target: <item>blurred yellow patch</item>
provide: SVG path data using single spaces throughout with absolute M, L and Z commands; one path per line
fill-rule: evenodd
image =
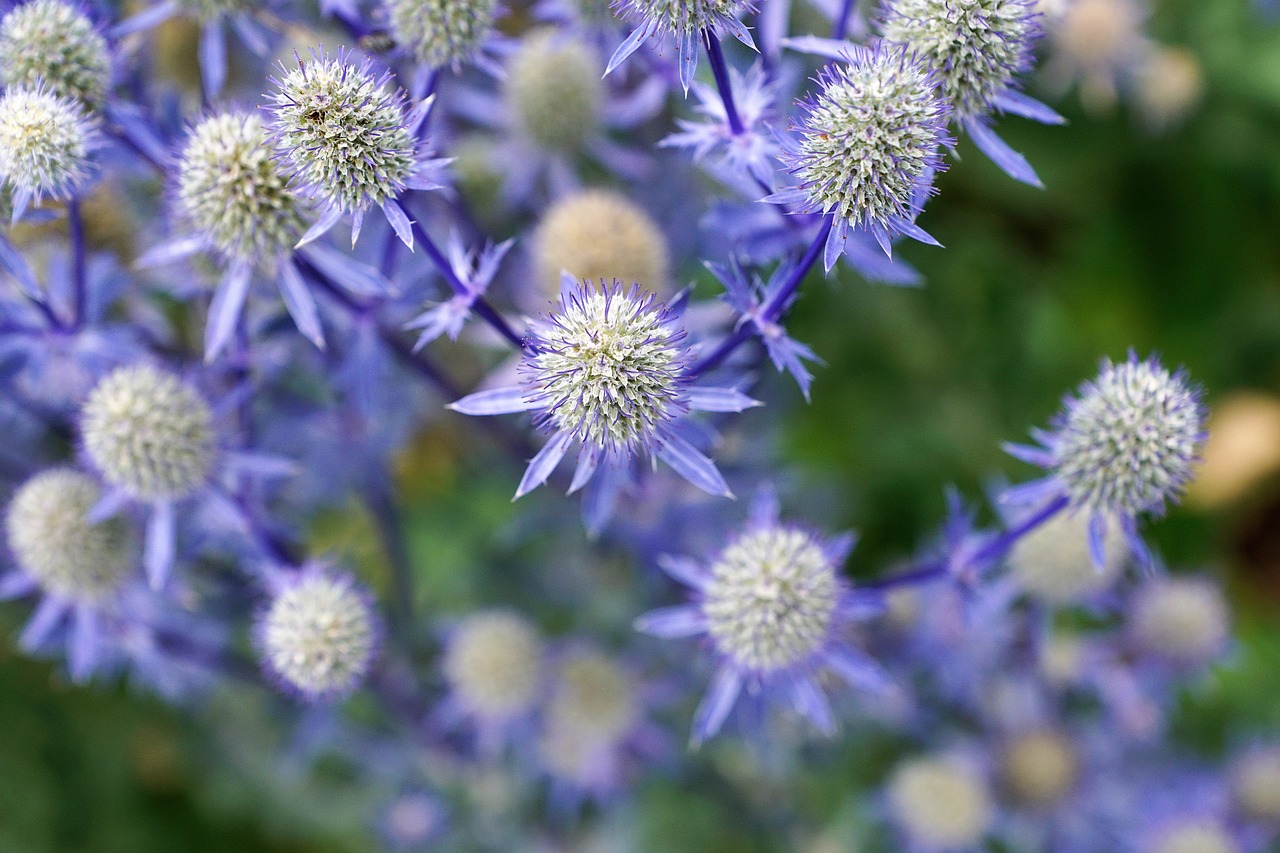
M 1208 422 L 1209 438 L 1204 453 L 1204 463 L 1188 492 L 1187 504 L 1201 508 L 1212 509 L 1234 501 L 1246 493 L 1258 482 L 1280 470 L 1280 396 L 1242 391 L 1216 404 Z

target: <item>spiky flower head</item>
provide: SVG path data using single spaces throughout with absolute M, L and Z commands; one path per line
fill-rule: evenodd
M 523 617 L 508 611 L 494 611 L 470 615 L 458 627 L 450 639 L 443 661 L 443 670 L 455 697 L 468 712 L 483 720 L 500 721 L 512 719 L 529 711 L 537 698 L 541 682 L 542 658 L 542 641 L 534 627 Z
M 1073 744 L 1063 733 L 1050 729 L 1026 731 L 1014 737 L 1004 746 L 1001 756 L 1001 775 L 1007 789 L 1020 802 L 1033 808 L 1052 808 L 1064 800 L 1074 788 L 1079 772 L 1079 760 Z
M 987 115 L 995 108 L 997 99 L 1012 88 L 1016 76 L 1031 67 L 1033 46 L 1040 33 L 1039 15 L 1032 0 L 888 0 L 883 11 L 882 32 L 886 40 L 908 46 L 936 75 L 943 97 L 951 106 L 958 120 Z
M 1247 751 L 1233 763 L 1230 776 L 1232 797 L 1238 811 L 1247 819 L 1273 825 L 1280 826 L 1280 745 L 1262 745 Z
M 688 38 L 708 29 L 715 30 L 722 28 L 742 15 L 753 10 L 754 5 L 746 0 L 614 0 L 613 7 L 618 14 L 628 21 L 641 22 L 649 27 L 653 34 Z
M 598 651 L 584 649 L 572 652 L 559 664 L 556 686 L 546 710 L 547 723 L 551 728 L 571 733 L 578 739 L 595 743 L 613 743 L 624 737 L 639 719 L 641 706 L 631 675 L 614 659 Z
M 62 97 L 71 98 L 93 107 L 103 101 L 110 79 L 110 57 L 106 41 L 80 9 L 64 0 L 32 0 L 13 9 L 0 22 L 0 82 L 7 86 L 33 87 L 42 80 L 50 93 Z
M 590 189 L 561 198 L 546 211 L 533 236 L 533 255 L 538 280 L 544 291 L 557 293 L 563 272 L 588 282 L 617 279 L 656 291 L 664 287 L 668 277 L 669 253 L 666 239 L 657 224 L 643 209 L 621 194 L 610 190 Z
M 101 488 L 90 476 L 68 468 L 55 468 L 38 474 L 25 482 L 14 495 L 7 512 L 6 525 L 9 546 L 19 566 L 48 593 L 73 601 L 91 603 L 101 601 L 116 592 L 135 566 L 133 542 L 125 519 L 114 517 L 94 525 L 86 517 L 101 497 Z
M 812 535 L 802 530 L 776 525 L 747 530 L 730 543 L 713 563 L 703 602 L 710 636 L 719 652 L 743 669 L 765 673 L 774 673 L 812 657 L 827 641 L 841 590 L 834 563 Z
M 1223 652 L 1230 638 L 1228 607 L 1217 584 L 1201 578 L 1179 577 L 1154 579 L 1142 585 L 1133 604 L 1129 625 L 1134 640 L 1140 650 L 1179 665 L 1196 665 L 1208 662 Z
M 604 91 L 601 79 L 601 63 L 589 45 L 550 28 L 541 28 L 525 37 L 510 61 L 505 86 L 506 106 L 519 132 L 538 147 L 549 151 L 570 153 L 578 151 L 599 128 Z
M 1097 378 L 1082 385 L 1074 399 L 1068 399 L 1052 442 L 1054 473 L 1064 487 L 1072 505 L 1094 513 L 1132 516 L 1144 512 L 1162 512 L 1167 502 L 1177 499 L 1191 479 L 1204 437 L 1204 411 L 1197 391 L 1182 372 L 1170 373 L 1154 359 L 1140 361 L 1133 356 L 1118 365 L 1104 360 Z
M 218 250 L 233 258 L 250 260 L 270 258 L 294 245 L 304 225 L 299 201 L 270 152 L 266 127 L 258 114 L 224 113 L 204 118 L 192 131 L 179 163 L 178 203 L 198 233 L 207 236 Z
M 391 74 L 375 75 L 366 59 L 357 66 L 341 51 L 336 57 L 315 53 L 310 60 L 298 59 L 296 67 L 281 66 L 284 73 L 277 81 L 270 108 L 274 117 L 274 143 L 288 173 L 300 190 L 345 211 L 362 211 L 396 197 L 413 177 L 418 155 L 416 139 L 409 129 L 403 93 L 390 90 Z
M 90 394 L 82 412 L 81 433 L 86 454 L 108 483 L 141 500 L 171 500 L 189 495 L 205 482 L 213 465 L 215 450 L 211 408 L 197 391 L 174 376 L 149 365 L 119 367 L 100 381 Z
M 0 98 L 0 178 L 13 186 L 16 209 L 21 210 L 30 199 L 39 202 L 45 195 L 64 199 L 77 189 L 87 176 L 88 156 L 97 136 L 94 124 L 86 116 L 80 103 L 70 98 L 58 96 L 38 83 L 35 87 L 9 86 Z
M 376 621 L 369 599 L 350 577 L 311 568 L 290 579 L 274 598 L 258 626 L 260 644 L 266 665 L 288 687 L 308 698 L 315 699 L 345 694 L 357 687 L 367 673 L 376 645 Z
M 975 769 L 948 757 L 927 756 L 909 759 L 898 766 L 890 780 L 887 793 L 890 807 L 899 825 L 906 835 L 920 844 L 949 849 L 976 847 L 986 833 L 994 815 L 993 805 L 985 780 Z
M 1023 591 L 1036 600 L 1054 606 L 1067 606 L 1108 587 L 1117 578 L 1129 553 L 1128 546 L 1119 525 L 1107 525 L 1103 540 L 1103 560 L 1100 566 L 1094 566 L 1088 547 L 1088 519 L 1083 513 L 1059 513 L 1020 538 L 1010 551 L 1008 562 L 1014 577 Z
M 827 64 L 816 78 L 821 90 L 807 103 L 797 127 L 800 137 L 797 149 L 782 157 L 799 182 L 798 199 L 806 209 L 832 213 L 845 226 L 898 231 L 915 219 L 932 187 L 933 175 L 944 168 L 940 148 L 951 143 L 945 132 L 949 114 L 947 104 L 938 97 L 934 76 L 903 46 L 878 45 L 875 49 L 851 52 L 849 63 Z
M 431 68 L 456 67 L 473 57 L 492 28 L 499 6 L 497 0 L 385 0 L 384 4 L 392 32 L 399 43 L 411 51 L 419 61 Z
M 566 285 L 556 310 L 545 317 L 534 338 L 534 353 L 522 363 L 529 383 L 528 397 L 542 412 L 541 419 L 552 430 L 569 434 L 585 445 L 618 457 L 627 457 L 653 441 L 660 427 L 688 409 L 680 400 L 685 366 L 684 332 L 667 306 L 636 287 L 626 288 L 617 280 L 598 288 L 587 285 Z

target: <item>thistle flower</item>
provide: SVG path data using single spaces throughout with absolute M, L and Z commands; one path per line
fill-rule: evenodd
M 472 614 L 458 625 L 448 640 L 442 667 L 458 712 L 474 720 L 483 737 L 494 735 L 531 712 L 542 688 L 542 641 L 535 627 L 517 613 L 499 610 Z
M 949 107 L 937 94 L 935 77 L 904 47 L 879 44 L 874 49 L 851 51 L 848 62 L 825 65 L 816 79 L 822 90 L 804 105 L 805 114 L 796 125 L 800 141 L 781 157 L 800 184 L 767 197 L 768 202 L 797 206 L 797 212 L 817 212 L 834 217 L 824 253 L 825 266 L 829 271 L 843 250 L 850 230 L 870 232 L 888 256 L 893 236 L 899 233 L 937 246 L 937 242 L 914 223 L 932 191 L 933 176 L 944 168 L 940 149 L 953 143 L 946 135 Z
M 945 756 L 922 756 L 905 760 L 895 769 L 887 788 L 888 803 L 897 824 L 912 842 L 927 849 L 965 849 L 978 846 L 993 822 L 994 809 L 986 782 L 980 773 L 959 760 Z
M 412 52 L 419 61 L 431 68 L 451 67 L 456 69 L 475 56 L 491 31 L 499 6 L 498 0 L 383 0 L 387 17 L 396 40 Z
M 1010 551 L 1008 561 L 1014 579 L 1025 594 L 1044 604 L 1060 607 L 1074 604 L 1110 586 L 1119 575 L 1129 554 L 1129 549 L 1117 525 L 1107 524 L 1102 545 L 1103 561 L 1096 567 L 1089 554 L 1087 520 L 1083 515 L 1058 514 L 1018 539 Z
M 887 0 L 883 9 L 882 32 L 887 41 L 907 46 L 936 76 L 942 97 L 951 105 L 953 117 L 986 155 L 1014 178 L 1039 187 L 1039 179 L 1024 158 L 1012 150 L 990 129 L 988 117 L 995 111 L 1009 112 L 1045 123 L 1062 123 L 1060 115 L 1018 91 L 1016 77 L 1032 67 L 1034 45 L 1040 34 L 1040 24 L 1033 0 Z
M 727 31 L 752 50 L 756 49 L 748 30 L 737 18 L 756 10 L 750 0 L 614 0 L 613 7 L 616 13 L 635 28 L 617 49 L 608 63 L 605 74 L 609 74 L 650 38 L 671 36 L 676 41 L 676 54 L 681 84 L 687 94 L 696 70 L 700 39 L 714 38 L 723 31 Z
M 1000 757 L 1000 773 L 1005 786 L 1018 802 L 1027 806 L 1040 809 L 1053 808 L 1066 799 L 1075 786 L 1079 775 L 1079 759 L 1071 742 L 1064 734 L 1052 729 L 1040 729 L 1017 734 L 1005 744 Z
M 443 334 L 456 341 L 476 302 L 484 296 L 505 256 L 514 244 L 513 239 L 495 245 L 490 243 L 478 251 L 465 247 L 459 234 L 455 231 L 450 233 L 447 246 L 448 262 L 455 277 L 462 285 L 462 291 L 455 293 L 446 301 L 432 306 L 405 325 L 406 329 L 421 330 L 413 348 L 418 350 Z
M 580 149 L 598 131 L 605 92 L 600 76 L 599 62 L 594 52 L 582 41 L 569 38 L 551 28 L 543 28 L 528 34 L 510 59 L 504 93 L 506 104 L 520 133 L 535 145 L 546 150 L 571 153 Z
M 344 213 L 352 213 L 352 245 L 358 239 L 365 213 L 372 206 L 379 206 L 400 239 L 412 249 L 413 241 L 410 220 L 395 198 L 404 190 L 438 188 L 428 171 L 437 164 L 423 159 L 416 136 L 432 100 L 428 99 L 407 111 L 403 92 L 390 92 L 391 72 L 376 77 L 367 59 L 354 66 L 348 53 L 341 51 L 334 57 L 315 52 L 309 62 L 298 58 L 296 69 L 281 65 L 283 76 L 278 79 L 270 108 L 274 118 L 274 144 L 289 176 L 296 182 L 299 192 L 320 201 L 328 210 L 303 237 L 299 246 L 316 239 L 334 226 Z
M 1033 502 L 1054 501 L 1088 516 L 1090 554 L 1096 567 L 1106 564 L 1104 541 L 1109 524 L 1116 520 L 1126 535 L 1131 550 L 1146 565 L 1152 560 L 1136 531 L 1136 517 L 1142 513 L 1163 513 L 1166 504 L 1177 499 L 1191 479 L 1205 438 L 1203 427 L 1205 414 L 1197 390 L 1182 371 L 1170 373 L 1153 358 L 1140 362 L 1132 352 L 1128 360 L 1117 364 L 1104 360 L 1097 378 L 1081 385 L 1075 397 L 1068 397 L 1052 432 L 1035 433 L 1042 447 L 1006 445 L 1006 450 L 1016 457 L 1051 470 L 1051 476 L 1008 491 L 1006 500 Z
M 1161 578 L 1149 581 L 1137 590 L 1129 619 L 1129 629 L 1135 643 L 1140 651 L 1179 666 L 1197 666 L 1211 661 L 1224 651 L 1230 638 L 1228 608 L 1218 587 L 1203 578 Z
M 6 86 L 35 87 L 42 80 L 49 93 L 62 98 L 71 98 L 91 107 L 103 103 L 110 80 L 110 57 L 106 41 L 80 9 L 64 0 L 32 0 L 11 10 L 0 22 L 0 79 Z
M 97 140 L 96 128 L 76 100 L 57 96 L 38 82 L 35 87 L 9 86 L 0 98 L 0 177 L 13 191 L 13 218 L 16 222 L 33 200 L 38 205 L 46 195 L 58 199 L 68 199 L 85 182 L 88 172 L 88 157 Z
M 637 619 L 636 629 L 663 638 L 705 637 L 717 661 L 717 672 L 695 718 L 692 741 L 696 746 L 718 732 L 742 692 L 757 699 L 774 695 L 794 708 L 825 734 L 833 734 L 836 719 L 819 685 L 827 670 L 857 689 L 885 690 L 889 679 L 875 663 L 850 644 L 845 634 L 850 622 L 883 612 L 884 604 L 880 595 L 851 589 L 841 576 L 840 567 L 855 542 L 851 535 L 824 540 L 800 528 L 779 523 L 777 502 L 767 490 L 755 499 L 749 521 L 706 567 L 688 558 L 664 558 L 660 564 L 669 575 L 694 590 L 692 602 L 653 611 Z
M 284 581 L 258 625 L 259 644 L 265 665 L 288 688 L 311 700 L 331 698 L 351 692 L 364 680 L 374 654 L 377 633 L 375 617 L 368 597 L 349 576 L 325 571 L 311 567 Z
M 660 146 L 691 149 L 695 162 L 714 154 L 714 165 L 725 170 L 728 178 L 739 180 L 747 178 L 770 185 L 774 178 L 774 160 L 780 151 L 772 125 L 779 82 L 768 74 L 763 63 L 755 63 L 744 75 L 733 68 L 729 69 L 730 85 L 742 130 L 736 133 L 731 126 L 723 98 L 715 87 L 696 82 L 691 87 L 697 103 L 693 108 L 699 120 L 675 119 L 680 131 L 661 140 Z
M 566 278 L 558 306 L 530 335 L 521 362 L 523 385 L 476 392 L 449 406 L 462 414 L 487 415 L 534 411 L 536 424 L 552 436 L 529 464 L 515 496 L 519 497 L 544 483 L 573 444 L 581 445 L 570 493 L 584 487 L 600 466 L 617 472 L 643 451 L 662 459 L 688 481 L 711 494 L 730 495 L 727 485 L 713 463 L 680 434 L 677 423 L 691 410 L 739 412 L 758 403 L 736 390 L 690 386 L 684 371 L 689 359 L 684 343 L 685 334 L 671 309 L 637 287 L 627 289 L 618 281 L 597 288 Z
M 611 190 L 591 189 L 560 199 L 545 212 L 532 237 L 534 263 L 538 282 L 546 293 L 557 293 L 564 273 L 587 282 L 617 279 L 657 291 L 667 286 L 669 271 L 669 252 L 666 239 L 656 222 L 641 208 L 624 196 Z

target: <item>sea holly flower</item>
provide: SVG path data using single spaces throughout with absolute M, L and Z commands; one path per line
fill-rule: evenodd
M 392 36 L 427 69 L 434 70 L 443 68 L 460 69 L 465 62 L 475 62 L 490 71 L 500 71 L 486 60 L 482 53 L 483 44 L 492 34 L 495 19 L 500 9 L 499 0 L 382 0 Z
M 914 223 L 933 189 L 933 176 L 944 168 L 940 149 L 953 143 L 945 133 L 950 108 L 938 95 L 936 78 L 905 47 L 879 44 L 873 49 L 850 50 L 847 61 L 826 65 L 815 79 L 822 89 L 808 102 L 796 127 L 799 137 L 781 157 L 799 185 L 767 196 L 764 201 L 795 206 L 795 212 L 819 212 L 834 218 L 824 250 L 824 265 L 829 271 L 843 252 L 850 230 L 871 233 L 886 255 L 890 255 L 893 236 L 901 234 L 936 246 L 938 242 Z
M 691 741 L 697 745 L 716 734 L 743 693 L 752 700 L 775 699 L 797 710 L 825 735 L 835 733 L 835 716 L 819 685 L 828 671 L 857 689 L 886 690 L 889 677 L 850 641 L 847 631 L 852 622 L 882 613 L 884 606 L 881 594 L 852 588 L 841 574 L 841 566 L 855 543 L 851 534 L 824 540 L 804 529 L 780 522 L 777 501 L 767 490 L 755 499 L 748 523 L 731 537 L 719 554 L 705 565 L 686 557 L 665 557 L 660 564 L 669 575 L 694 590 L 691 603 L 655 610 L 637 619 L 636 629 L 663 638 L 705 637 L 717 661 L 717 672 L 697 712 Z
M 935 75 L 943 97 L 951 105 L 952 117 L 982 151 L 1013 178 L 1040 187 L 1039 179 L 1024 157 L 1008 147 L 990 127 L 993 113 L 1011 113 L 1047 124 L 1059 124 L 1064 121 L 1052 109 L 1018 91 L 1017 77 L 1032 68 L 1034 44 L 1041 34 L 1040 19 L 1034 0 L 888 0 L 883 8 L 881 30 L 886 41 L 907 46 Z
M 31 88 L 20 85 L 9 86 L 0 97 L 0 179 L 12 189 L 12 220 L 18 221 L 31 203 L 40 204 L 46 196 L 60 200 L 69 199 L 83 186 L 89 176 L 89 158 L 98 141 L 97 127 L 78 100 L 56 95 L 40 81 Z
M 33 0 L 14 8 L 0 20 L 0 80 L 7 86 L 34 87 L 41 80 L 51 94 L 76 100 L 89 107 L 99 106 L 105 98 L 111 75 L 111 58 L 106 41 L 90 19 L 76 6 L 63 0 Z
M 379 206 L 398 237 L 412 250 L 413 237 L 410 219 L 396 198 L 407 189 L 438 189 L 435 172 L 442 162 L 426 159 L 417 135 L 432 103 L 431 97 L 407 110 L 404 92 L 389 90 L 392 74 L 375 75 L 367 59 L 356 65 L 348 53 L 340 50 L 335 58 L 316 51 L 308 61 L 297 58 L 297 67 L 280 66 L 284 74 L 277 80 L 270 107 L 273 118 L 273 141 L 287 173 L 301 194 L 319 201 L 325 211 L 298 243 L 302 246 L 322 236 L 348 212 L 352 217 L 352 246 L 358 240 L 365 214 L 370 207 Z
M 1098 377 L 1081 385 L 1075 396 L 1068 397 L 1052 431 L 1033 433 L 1041 446 L 1006 445 L 1006 450 L 1019 459 L 1049 469 L 1050 476 L 1006 491 L 1005 500 L 1016 503 L 1051 504 L 1087 515 L 1091 558 L 1096 566 L 1106 565 L 1105 541 L 1107 526 L 1117 522 L 1125 533 L 1130 548 L 1143 564 L 1151 565 L 1151 556 L 1137 533 L 1136 518 L 1143 513 L 1162 514 L 1167 504 L 1176 501 L 1192 478 L 1206 434 L 1204 430 L 1205 411 L 1198 390 L 1181 370 L 1171 373 L 1153 357 L 1141 362 L 1132 351 L 1128 359 L 1118 364 L 1103 360 Z
M 689 89 L 696 70 L 700 39 L 710 41 L 726 30 L 750 49 L 756 50 L 748 29 L 740 22 L 739 17 L 754 10 L 753 4 L 747 0 L 616 0 L 613 7 L 619 16 L 634 26 L 633 31 L 614 53 L 605 71 L 606 75 L 613 71 L 646 41 L 652 38 L 670 36 L 676 41 L 676 53 L 680 81 L 686 93 Z
M 990 786 L 980 768 L 966 756 L 936 754 L 912 757 L 901 762 L 894 771 L 886 787 L 887 804 L 895 824 L 914 848 L 932 851 L 944 851 L 978 849 L 995 820 L 996 812 Z
M 1128 629 L 1134 648 L 1139 653 L 1183 669 L 1199 667 L 1220 657 L 1227 648 L 1231 638 L 1229 610 L 1219 587 L 1208 579 L 1192 577 L 1156 577 L 1149 580 L 1136 589 L 1128 617 Z
M 773 184 L 775 170 L 774 161 L 781 150 L 771 124 L 774 118 L 778 81 L 770 77 L 762 63 L 755 63 L 745 75 L 730 67 L 729 78 L 741 130 L 736 133 L 731 126 L 724 100 L 716 88 L 699 82 L 692 83 L 692 91 L 698 102 L 693 108 L 698 120 L 676 119 L 680 131 L 662 139 L 661 146 L 690 149 L 695 161 L 711 158 L 714 165 L 736 179 L 748 178 L 768 186 Z
M 466 415 L 491 415 L 531 411 L 539 428 L 551 437 L 530 463 L 516 493 L 518 498 L 545 482 L 573 444 L 580 447 L 569 493 L 584 487 L 598 469 L 622 469 L 641 453 L 662 459 L 688 481 L 709 493 L 727 496 L 731 494 L 717 467 L 680 433 L 679 422 L 691 411 L 738 412 L 759 404 L 736 389 L 693 386 L 685 371 L 689 361 L 684 332 L 673 310 L 637 287 L 625 288 L 619 280 L 599 287 L 566 278 L 557 307 L 530 332 L 520 365 L 523 381 L 521 385 L 476 392 L 449 406 Z
M 457 339 L 477 300 L 484 296 L 503 259 L 514 244 L 514 239 L 496 245 L 488 244 L 478 252 L 465 249 L 457 231 L 451 232 L 447 247 L 449 265 L 457 279 L 465 289 L 444 302 L 430 308 L 406 324 L 405 328 L 421 330 L 413 348 L 417 350 L 444 334 L 452 341 Z

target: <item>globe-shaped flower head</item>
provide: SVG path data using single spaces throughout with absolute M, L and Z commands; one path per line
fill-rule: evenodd
M 827 241 L 826 265 L 829 270 L 842 250 L 850 228 L 869 231 L 888 253 L 892 236 L 900 233 L 929 242 L 936 242 L 914 224 L 931 189 L 934 174 L 944 168 L 940 155 L 942 146 L 952 144 L 945 131 L 950 111 L 938 94 L 934 77 L 904 47 L 879 45 L 874 49 L 851 52 L 849 62 L 828 64 L 816 78 L 822 89 L 807 104 L 798 125 L 799 141 L 783 158 L 799 185 L 768 197 L 767 201 L 797 205 L 800 211 L 830 214 L 835 222 Z
M 89 458 L 109 485 L 124 491 L 130 497 L 146 501 L 165 501 L 186 497 L 203 485 L 212 467 L 215 454 L 211 407 L 195 390 L 172 375 L 148 365 L 120 367 L 98 383 L 83 408 L 81 428 L 83 444 Z
M 915 844 L 924 849 L 958 850 L 976 848 L 996 817 L 990 791 L 982 775 L 963 761 L 947 756 L 921 756 L 904 761 L 894 772 L 887 786 L 888 804 L 899 828 Z
M 542 642 L 535 628 L 524 618 L 512 612 L 490 611 L 471 615 L 459 624 L 449 640 L 442 667 L 459 711 L 472 718 L 484 734 L 493 733 L 533 710 L 542 682 Z
M 101 487 L 89 475 L 67 468 L 57 468 L 35 475 L 20 487 L 10 503 L 5 520 L 9 546 L 20 568 L 46 592 L 72 602 L 96 603 L 115 593 L 136 565 L 132 539 L 126 521 L 113 517 L 95 525 L 86 518 L 101 496 Z
M 545 27 L 526 36 L 511 59 L 505 84 L 505 100 L 518 130 L 533 144 L 545 150 L 569 153 L 577 152 L 600 125 L 604 91 L 600 75 L 599 61 L 592 49 L 582 42 Z
M 700 38 L 713 39 L 717 33 L 727 30 L 744 44 L 755 49 L 750 33 L 738 18 L 756 8 L 749 0 L 614 0 L 613 7 L 619 16 L 636 27 L 630 35 L 617 49 L 605 70 L 607 75 L 650 38 L 670 36 L 675 40 L 680 79 L 686 93 L 693 79 L 698 57 Z
M 474 56 L 491 30 L 499 5 L 497 0 L 385 0 L 385 8 L 392 32 L 398 42 L 410 50 L 419 61 L 432 68 L 457 67 Z
M 285 68 L 273 96 L 274 142 L 288 174 L 301 192 L 320 201 L 330 209 L 304 237 L 302 243 L 314 239 L 334 225 L 345 211 L 352 214 L 353 245 L 369 206 L 380 206 L 403 241 L 412 248 L 409 218 L 394 200 L 406 188 L 430 189 L 436 186 L 423 173 L 416 133 L 428 103 L 409 112 L 402 92 L 390 90 L 391 74 L 374 75 L 367 60 L 356 66 L 343 51 L 335 57 L 319 54 Z
M 65 199 L 76 191 L 87 176 L 88 156 L 96 140 L 96 130 L 77 101 L 57 95 L 40 84 L 34 87 L 10 86 L 0 98 L 0 178 L 10 185 L 13 191 L 14 219 L 19 218 L 31 201 L 38 203 L 46 196 Z
M 265 663 L 286 687 L 309 699 L 319 699 L 344 694 L 358 686 L 366 674 L 375 650 L 377 633 L 374 614 L 367 597 L 349 577 L 309 568 L 285 581 L 258 625 L 259 642 Z
M 834 715 L 818 685 L 826 669 L 859 688 L 883 688 L 887 682 L 877 666 L 847 642 L 844 633 L 850 620 L 881 612 L 883 604 L 880 597 L 852 590 L 840 575 L 840 566 L 854 543 L 849 535 L 826 541 L 803 529 L 779 523 L 777 505 L 770 494 L 763 494 L 755 503 L 749 524 L 734 536 L 707 568 L 685 559 L 666 559 L 663 568 L 696 591 L 692 603 L 653 611 L 637 620 L 637 629 L 662 637 L 705 636 L 719 661 L 719 669 L 696 717 L 693 739 L 695 744 L 717 733 L 744 687 L 753 698 L 772 691 L 826 734 L 834 730 Z
M 249 260 L 269 259 L 293 246 L 303 228 L 299 201 L 269 151 L 266 126 L 258 115 L 227 113 L 207 117 L 194 127 L 179 164 L 178 204 L 197 232 L 208 237 L 216 249 L 230 257 Z
M 685 333 L 672 309 L 636 287 L 626 288 L 618 281 L 598 286 L 566 279 L 557 308 L 542 320 L 528 339 L 521 367 L 522 385 L 478 392 L 454 403 L 450 408 L 476 416 L 533 410 L 536 423 L 552 437 L 531 462 L 517 492 L 517 498 L 543 483 L 573 444 L 582 445 L 570 492 L 583 487 L 601 464 L 615 471 L 643 452 L 663 459 L 690 482 L 714 494 L 730 494 L 716 467 L 672 427 L 691 410 L 740 411 L 757 403 L 736 390 L 689 387 Z
M 93 24 L 77 7 L 62 0 L 33 0 L 15 8 L 0 21 L 0 79 L 5 85 L 33 87 L 41 80 L 52 94 L 77 100 L 89 106 L 100 104 L 104 98 L 110 77 L 110 60 L 106 41 Z

